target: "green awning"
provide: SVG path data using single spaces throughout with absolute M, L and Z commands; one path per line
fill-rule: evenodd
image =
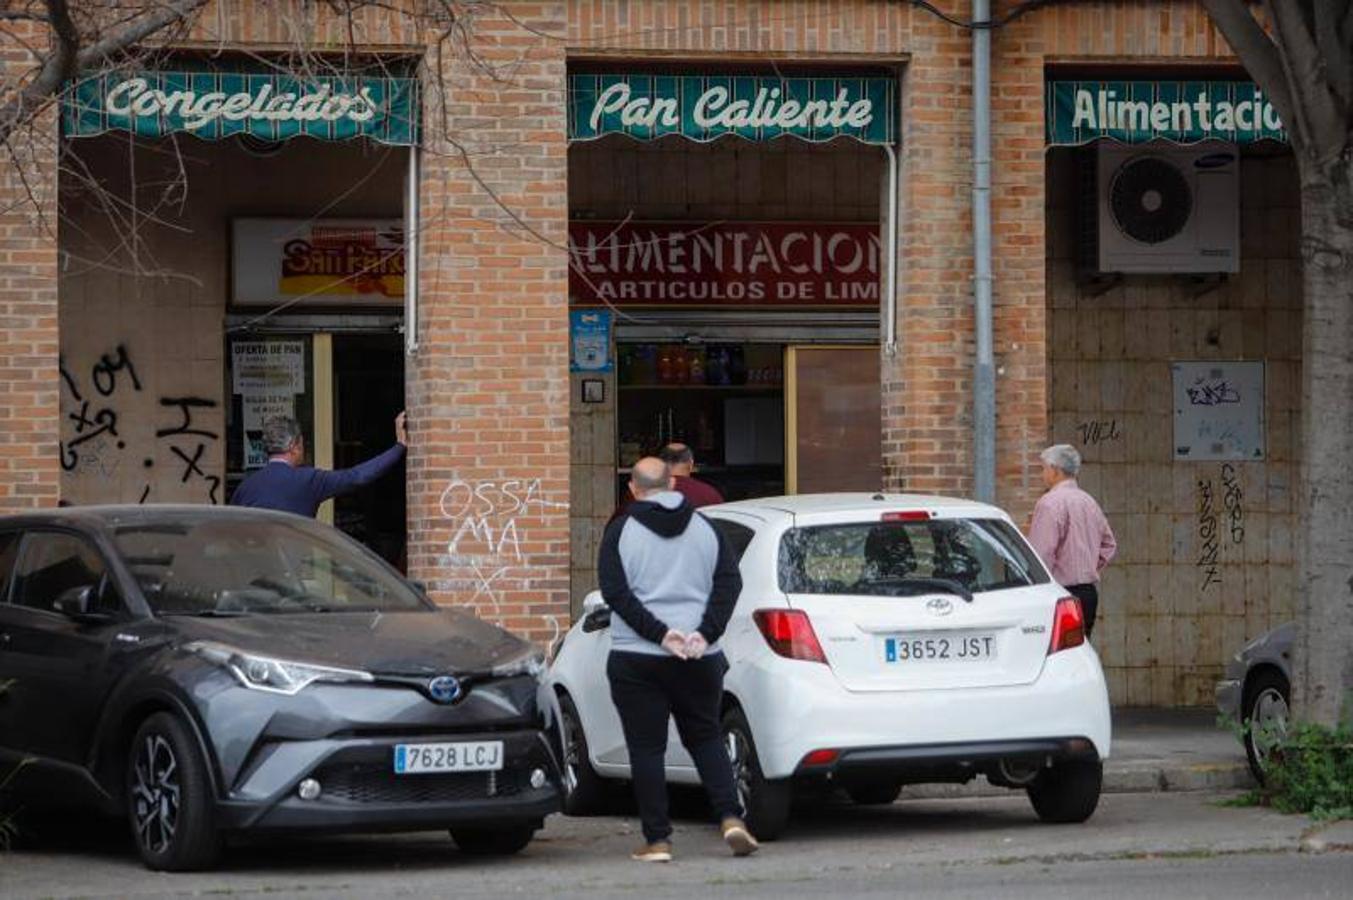
M 1048 146 L 1076 146 L 1105 137 L 1133 145 L 1159 139 L 1186 145 L 1212 139 L 1244 144 L 1265 140 L 1288 142 L 1277 112 L 1253 82 L 1223 81 L 1049 81 L 1046 88 L 1046 125 Z
M 732 135 L 756 142 L 787 136 L 811 142 L 824 142 L 844 137 L 870 144 L 889 144 L 895 142 L 897 127 L 894 80 L 880 77 L 841 77 L 789 78 L 730 75 L 576 74 L 569 76 L 568 105 L 568 140 L 586 141 L 617 133 L 641 140 L 651 140 L 674 134 L 701 143 Z
M 221 71 L 157 71 L 136 73 L 110 72 L 69 84 L 62 95 L 62 130 L 67 137 L 93 137 L 116 129 L 152 139 L 173 133 L 191 134 L 210 141 L 246 134 L 263 141 L 283 141 L 300 135 L 333 142 L 361 136 L 391 145 L 415 145 L 418 141 L 419 96 L 417 79 L 397 77 L 298 77 L 286 74 Z

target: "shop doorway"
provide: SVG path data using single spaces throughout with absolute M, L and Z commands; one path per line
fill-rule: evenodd
M 618 344 L 617 426 L 619 470 L 618 497 L 624 498 L 629 469 L 640 456 L 652 454 L 669 442 L 682 442 L 694 450 L 700 478 L 716 487 L 728 501 L 784 493 L 785 471 L 784 347 L 778 343 L 726 342 L 703 344 L 641 342 Z
M 394 440 L 393 418 L 404 408 L 404 363 L 402 338 L 397 334 L 342 334 L 333 336 L 333 456 L 335 468 L 351 467 L 389 448 Z M 405 567 L 406 519 L 406 466 L 402 463 L 378 481 L 353 494 L 336 499 L 333 516 L 335 526 L 357 539 L 402 571 Z
M 349 468 L 386 450 L 394 441 L 394 418 L 404 407 L 404 364 L 402 336 L 392 327 L 375 318 L 364 331 L 299 330 L 230 335 L 227 350 L 227 380 L 231 387 L 231 405 L 227 423 L 227 487 L 231 493 L 249 473 L 266 463 L 267 455 L 262 443 L 262 424 L 274 414 L 295 417 L 306 440 L 306 464 L 324 468 Z M 406 517 L 405 466 L 401 464 L 371 485 L 322 505 L 317 516 L 358 540 L 396 567 L 405 565 Z M 326 328 L 323 316 L 304 323 L 313 328 Z

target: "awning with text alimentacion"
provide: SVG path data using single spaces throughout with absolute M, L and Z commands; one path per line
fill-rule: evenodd
M 66 137 L 89 137 L 120 130 L 151 139 L 181 132 L 211 141 L 244 134 L 270 143 L 302 136 L 336 142 L 361 136 L 388 145 L 417 146 L 419 135 L 419 96 L 417 79 L 401 77 L 333 76 L 300 77 L 283 73 L 216 71 L 152 71 L 144 72 L 108 72 L 68 84 L 62 95 L 62 131 Z
M 733 135 L 751 141 L 765 141 L 787 136 L 810 142 L 824 142 L 843 137 L 874 145 L 893 145 L 897 131 L 894 80 L 884 77 L 788 77 L 732 75 L 662 75 L 632 74 L 573 74 L 568 77 L 568 137 L 571 142 L 582 142 L 618 134 L 645 141 L 675 135 L 702 143 Z
M 1255 83 L 1239 81 L 1049 81 L 1046 86 L 1046 142 L 1048 146 L 1077 146 L 1102 138 L 1133 145 L 1161 139 L 1178 144 L 1192 144 L 1213 139 L 1242 145 L 1267 140 L 1286 143 L 1288 138 L 1276 110 Z

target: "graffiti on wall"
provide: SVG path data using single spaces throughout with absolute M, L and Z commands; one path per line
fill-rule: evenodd
M 1219 476 L 1221 492 L 1218 508 L 1217 481 L 1209 476 L 1197 479 L 1197 535 L 1200 541 L 1196 564 L 1201 574 L 1200 591 L 1223 585 L 1220 565 L 1225 547 L 1242 547 L 1245 536 L 1245 520 L 1244 497 L 1238 470 L 1229 461 L 1221 466 Z
M 63 354 L 59 364 L 63 390 L 63 411 L 59 449 L 61 469 L 73 478 L 126 483 L 138 480 L 123 476 L 124 459 L 140 452 L 143 474 L 136 501 L 143 504 L 153 498 L 156 461 L 168 457 L 177 483 L 194 485 L 193 496 L 211 504 L 220 504 L 221 477 L 206 471 L 204 462 L 219 434 L 201 426 L 194 416 L 217 407 L 217 401 L 201 397 L 163 396 L 157 400 L 153 446 L 129 448 L 125 426 L 142 404 L 136 398 L 145 390 L 131 353 L 121 342 L 88 365 L 70 366 Z
M 451 535 L 440 563 L 447 576 L 437 586 L 463 596 L 466 603 L 501 621 L 504 615 L 504 595 L 520 571 L 529 564 L 523 536 L 531 521 L 551 511 L 566 511 L 569 503 L 550 498 L 542 487 L 540 479 L 519 479 L 471 481 L 456 477 L 443 489 L 439 504 L 440 513 Z M 549 640 L 553 642 L 563 627 L 556 616 L 546 614 L 541 617 L 551 632 Z
M 1123 435 L 1117 419 L 1096 419 L 1081 422 L 1076 425 L 1081 444 L 1085 446 L 1092 446 L 1120 440 Z
M 1209 588 L 1221 585 L 1219 562 L 1220 546 L 1218 539 L 1219 522 L 1216 509 L 1214 483 L 1211 478 L 1199 478 L 1197 484 L 1197 531 L 1200 543 L 1196 565 L 1201 574 L 1200 592 L 1206 592 Z

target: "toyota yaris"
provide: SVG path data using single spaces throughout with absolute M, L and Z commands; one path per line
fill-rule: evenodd
M 1109 702 L 1100 661 L 1085 639 L 1080 604 L 1055 582 L 1003 510 L 969 501 L 927 496 L 849 494 L 773 498 L 702 508 L 739 554 L 744 587 L 721 643 L 729 661 L 722 724 L 749 825 L 759 837 L 773 838 L 785 828 L 795 791 L 841 787 L 859 804 L 892 803 L 905 783 L 965 782 L 980 774 L 994 784 L 1026 791 L 1039 818 L 1055 822 L 1083 822 L 1096 808 L 1110 742 Z M 605 679 L 610 613 L 596 592 L 586 599 L 584 616 L 565 636 L 547 677 L 548 701 L 556 704 L 564 758 L 565 812 L 581 813 L 595 807 L 609 779 L 627 779 L 630 770 L 622 731 Z M 697 783 L 697 773 L 674 733 L 667 752 L 669 782 Z
M 559 771 L 537 702 L 541 657 L 530 644 L 463 611 L 438 608 L 378 558 L 330 527 L 285 514 L 199 507 L 112 507 L 76 509 L 0 519 L 0 684 L 0 772 L 29 759 L 8 787 L 32 801 L 87 802 L 126 816 L 143 859 L 153 869 L 190 869 L 209 865 L 229 832 L 407 830 L 445 827 L 466 853 L 511 853 L 522 848 L 560 802 Z

